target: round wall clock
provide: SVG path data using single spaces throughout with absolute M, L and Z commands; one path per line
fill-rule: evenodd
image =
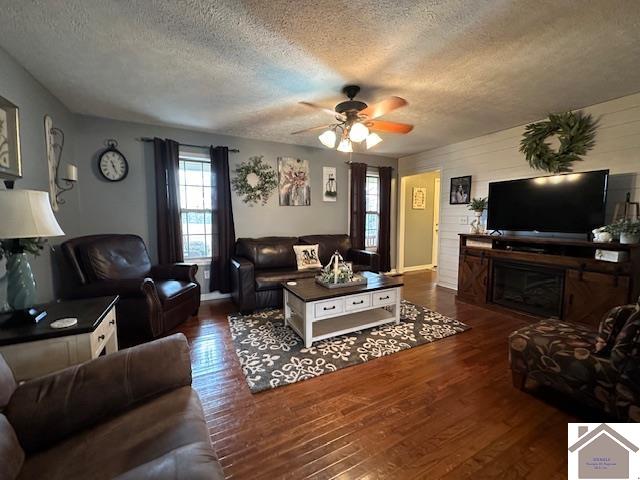
M 118 144 L 115 140 L 107 140 L 107 149 L 100 154 L 98 158 L 98 169 L 103 178 L 109 181 L 114 182 L 122 181 L 128 174 L 128 163 L 125 156 L 116 148 Z

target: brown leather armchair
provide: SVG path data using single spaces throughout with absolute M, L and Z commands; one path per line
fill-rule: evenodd
M 63 277 L 63 298 L 81 298 L 111 295 L 121 295 L 116 310 L 118 321 L 118 337 L 120 345 L 124 347 L 138 344 L 159 337 L 174 328 L 192 315 L 197 315 L 200 303 L 200 286 L 195 278 L 198 266 L 189 264 L 152 265 L 146 246 L 138 235 L 109 234 L 79 237 L 64 242 L 61 247 L 69 268 L 61 270 L 69 273 Z

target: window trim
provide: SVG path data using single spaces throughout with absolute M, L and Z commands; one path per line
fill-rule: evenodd
M 370 195 L 367 192 L 366 185 L 368 178 L 376 178 L 378 185 L 378 190 L 376 194 L 377 204 L 377 210 L 373 211 L 365 209 L 365 249 L 368 251 L 377 252 L 379 247 L 380 233 L 380 196 L 379 175 L 378 170 L 368 169 L 366 174 L 365 183 L 365 206 L 366 204 L 366 197 Z M 378 220 L 377 225 L 377 230 L 375 240 L 375 244 L 371 246 L 366 246 L 367 238 L 372 238 L 367 236 L 366 221 L 366 215 L 373 215 L 377 216 Z
M 198 162 L 210 165 L 211 161 L 209 155 L 203 151 L 197 151 L 194 149 L 179 146 L 179 166 L 181 162 Z M 181 237 L 183 244 L 183 253 L 184 251 L 184 244 L 189 241 L 189 237 L 193 235 L 203 235 L 201 234 L 189 234 L 187 226 L 187 233 L 182 230 L 182 213 L 195 213 L 210 214 L 212 222 L 213 220 L 213 208 L 188 208 L 182 206 L 180 201 L 180 217 Z M 207 188 L 212 188 L 212 185 L 204 185 L 204 180 L 202 185 L 195 185 L 187 183 L 181 183 L 179 180 L 178 187 L 181 190 L 184 186 L 186 194 L 186 187 Z M 201 261 L 211 260 L 212 256 L 186 256 L 185 254 L 184 259 L 191 261 Z M 206 232 L 206 226 L 205 229 L 204 237 L 212 234 Z M 179 200 L 181 197 L 181 192 L 178 192 Z M 213 244 L 210 249 L 213 251 Z M 205 248 L 207 243 L 205 238 Z

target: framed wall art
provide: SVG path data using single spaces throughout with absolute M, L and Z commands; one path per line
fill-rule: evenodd
M 470 176 L 456 177 L 451 178 L 450 198 L 449 204 L 470 204 L 471 190 L 472 176 L 468 175 Z
M 309 161 L 290 157 L 278 157 L 279 195 L 279 204 L 282 206 L 308 206 L 311 204 L 310 171 Z
M 323 167 L 323 202 L 336 202 L 337 198 L 337 190 L 336 167 Z
M 412 191 L 412 209 L 426 209 L 426 195 L 427 191 L 426 187 L 414 187 Z
M 0 178 L 11 181 L 22 177 L 22 168 L 20 148 L 19 117 L 18 107 L 2 97 L 0 97 Z

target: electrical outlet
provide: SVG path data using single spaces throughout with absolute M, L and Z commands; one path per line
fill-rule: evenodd
M 204 270 L 204 277 L 205 279 L 209 279 L 210 277 L 210 271 L 211 270 L 208 269 Z
M 459 218 L 459 224 L 462 225 L 468 225 L 468 217 L 466 216 L 462 216 L 460 217 Z

